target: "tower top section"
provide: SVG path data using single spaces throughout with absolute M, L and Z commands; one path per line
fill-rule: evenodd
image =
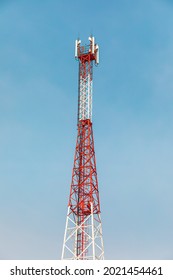
M 90 61 L 95 61 L 95 64 L 98 65 L 99 63 L 99 48 L 98 44 L 95 44 L 95 38 L 92 36 L 91 36 L 87 39 L 89 39 L 89 44 L 88 44 L 81 46 L 81 41 L 82 40 L 78 39 L 75 41 L 75 58 L 80 60 L 83 61 L 88 60 L 88 56 Z

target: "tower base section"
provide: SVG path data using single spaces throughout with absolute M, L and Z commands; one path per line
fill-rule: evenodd
M 93 203 L 91 203 L 91 210 L 90 214 L 82 218 L 78 216 L 71 211 L 70 206 L 68 208 L 66 224 L 65 232 L 64 237 L 63 247 L 61 259 L 72 260 L 104 260 L 104 251 L 102 231 L 101 217 L 100 214 L 93 214 Z M 78 241 L 81 240 L 81 242 Z

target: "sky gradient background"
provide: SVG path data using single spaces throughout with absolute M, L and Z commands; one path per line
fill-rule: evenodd
M 102 215 L 106 259 L 173 259 L 173 76 L 173 0 L 111 0 L 107 1 L 91 0 L 85 1 L 49 0 L 11 1 L 0 1 L 0 259 L 60 259 L 66 218 L 77 131 L 76 127 L 77 115 L 78 64 L 74 58 L 74 41 L 79 36 L 83 43 L 88 43 L 88 36 L 92 33 L 100 47 L 100 65 L 94 69 L 93 123 Z

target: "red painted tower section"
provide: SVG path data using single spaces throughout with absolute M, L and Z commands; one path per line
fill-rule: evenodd
M 104 254 L 100 208 L 98 185 L 94 144 L 92 124 L 92 93 L 93 71 L 93 62 L 98 65 L 99 59 L 99 48 L 94 42 L 94 37 L 89 37 L 90 45 L 80 46 L 80 41 L 76 40 L 75 55 L 79 62 L 79 84 L 78 107 L 78 131 L 72 176 L 72 180 L 71 184 L 66 225 L 62 254 L 62 259 L 78 259 L 82 260 L 91 259 L 104 259 Z

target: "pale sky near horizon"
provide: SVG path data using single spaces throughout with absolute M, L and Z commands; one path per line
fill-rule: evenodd
M 66 218 L 77 131 L 76 123 L 77 117 L 78 64 L 74 57 L 74 40 L 80 36 L 83 44 L 88 43 L 88 36 L 92 33 L 100 47 L 100 65 L 94 69 L 93 112 L 93 122 L 104 239 L 106 259 L 173 259 L 173 86 L 173 0 L 120 0 L 98 1 L 40 0 L 36 1 L 6 0 L 0 2 L 0 194 L 0 259 L 60 259 Z

